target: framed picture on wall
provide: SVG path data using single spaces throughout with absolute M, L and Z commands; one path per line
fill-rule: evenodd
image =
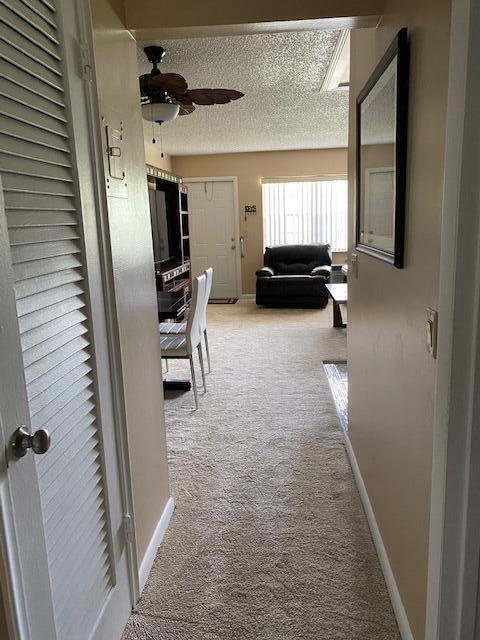
M 391 263 L 398 268 L 403 268 L 404 257 L 406 166 L 408 92 L 408 53 L 407 30 L 402 28 L 377 66 L 356 100 L 356 246 L 357 250 Z

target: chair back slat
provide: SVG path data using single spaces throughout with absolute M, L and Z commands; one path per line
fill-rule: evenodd
M 186 329 L 186 333 L 187 349 L 190 354 L 200 343 L 202 332 L 201 324 L 206 288 L 207 277 L 204 273 L 193 279 L 193 288 L 190 309 Z
M 201 326 L 201 331 L 205 331 L 207 327 L 207 309 L 211 291 L 212 287 L 213 277 L 213 269 L 214 268 L 210 267 L 205 270 L 204 274 L 206 275 L 206 289 L 204 299 L 204 303 L 202 311 Z

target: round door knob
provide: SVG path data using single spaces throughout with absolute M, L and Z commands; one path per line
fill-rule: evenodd
M 13 436 L 12 445 L 14 455 L 18 458 L 24 457 L 28 450 L 28 449 L 32 449 L 33 453 L 40 455 L 46 453 L 50 447 L 51 441 L 50 435 L 46 429 L 37 430 L 32 436 L 24 426 L 20 426 L 15 432 Z

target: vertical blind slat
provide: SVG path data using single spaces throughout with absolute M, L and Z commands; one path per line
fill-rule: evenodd
M 334 251 L 347 251 L 347 180 L 317 180 L 315 181 L 297 181 L 263 183 L 263 204 L 265 239 L 266 245 L 329 243 Z

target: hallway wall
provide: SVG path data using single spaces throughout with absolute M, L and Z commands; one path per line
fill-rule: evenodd
M 328 0 L 298 0 L 294 4 L 289 0 L 257 0 L 253 2 L 227 2 L 220 0 L 211 0 L 207 2 L 199 2 L 195 0 L 185 0 L 181 3 L 171 3 L 160 10 L 158 0 L 125 0 L 127 25 L 131 29 L 180 28 L 210 25 L 232 25 L 326 17 L 365 16 L 377 16 L 382 14 L 383 0 Z
M 138 558 L 141 563 L 169 497 L 161 366 L 151 230 L 146 178 L 142 122 L 139 100 L 138 76 L 135 41 L 124 26 L 123 5 L 122 0 L 92 0 L 94 31 L 95 58 L 101 115 L 106 117 L 106 123 L 123 121 L 125 146 L 124 152 L 129 197 L 108 197 L 108 212 L 117 310 L 120 333 L 122 366 L 136 525 Z
M 407 173 L 406 238 L 405 268 L 401 270 L 358 252 L 358 278 L 350 277 L 348 346 L 349 372 L 349 434 L 406 611 L 415 640 L 424 639 L 427 573 L 434 397 L 436 362 L 426 350 L 425 337 L 426 307 L 437 307 L 446 112 L 450 0 L 388 0 L 380 26 L 377 30 L 352 31 L 349 164 L 350 184 L 349 194 L 350 248 L 354 249 L 355 99 L 399 28 L 407 25 L 410 36 L 410 86 Z
M 322 149 L 314 150 L 281 151 L 183 156 L 173 156 L 172 161 L 172 172 L 185 178 L 198 177 L 238 176 L 240 233 L 245 236 L 245 256 L 242 260 L 242 293 L 247 294 L 255 293 L 256 271 L 263 263 L 263 254 L 264 248 L 263 235 L 262 192 L 261 178 L 339 175 L 347 175 L 347 149 Z M 255 204 L 257 209 L 256 215 L 248 215 L 245 219 L 244 206 Z M 334 261 L 342 262 L 346 254 L 334 254 Z

